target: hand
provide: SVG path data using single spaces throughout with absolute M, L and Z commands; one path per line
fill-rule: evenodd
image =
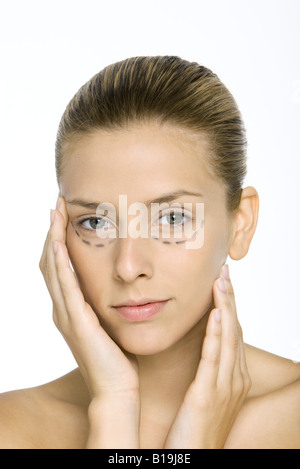
M 213 291 L 215 308 L 211 311 L 207 326 L 206 334 L 203 345 L 201 358 L 195 378 L 188 390 L 167 437 L 164 448 L 197 449 L 216 449 L 223 448 L 229 433 L 251 387 L 251 381 L 247 370 L 242 333 L 237 317 L 233 288 L 229 276 L 228 267 L 224 266 L 222 270 L 222 276 L 214 282 Z
M 66 245 L 66 229 L 68 222 L 68 215 L 64 199 L 60 197 L 56 210 L 52 212 L 52 223 L 44 247 L 40 262 L 40 267 L 53 302 L 53 318 L 57 327 L 62 334 L 73 354 L 89 389 L 92 399 L 105 396 L 139 396 L 139 385 L 137 364 L 135 358 L 125 354 L 108 335 L 101 326 L 95 313 L 85 301 L 69 261 L 69 257 Z

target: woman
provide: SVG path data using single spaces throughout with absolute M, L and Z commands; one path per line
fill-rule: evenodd
M 300 366 L 244 344 L 237 316 L 233 288 L 226 262 L 228 255 L 237 261 L 246 255 L 256 228 L 258 213 L 258 194 L 253 187 L 242 188 L 246 170 L 246 138 L 241 115 L 232 96 L 216 75 L 206 68 L 179 58 L 168 57 L 136 57 L 108 66 L 81 88 L 68 105 L 60 123 L 56 145 L 56 169 L 60 193 L 55 210 L 51 211 L 51 223 L 41 259 L 40 266 L 52 299 L 54 321 L 74 355 L 79 367 L 68 375 L 40 387 L 3 394 L 0 403 L 0 442 L 4 448 L 300 448 Z

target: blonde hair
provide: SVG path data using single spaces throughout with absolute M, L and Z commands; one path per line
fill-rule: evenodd
M 242 186 L 246 173 L 246 140 L 244 124 L 238 107 L 231 93 L 213 72 L 197 63 L 188 61 L 176 56 L 140 56 L 130 58 L 108 66 L 98 73 L 79 89 L 68 105 L 63 115 L 59 126 L 56 143 L 56 170 L 58 182 L 61 175 L 64 145 L 77 136 L 99 129 L 119 129 L 132 123 L 155 120 L 164 123 L 169 123 L 191 131 L 207 135 L 212 149 L 209 156 L 209 162 L 215 174 L 222 180 L 227 190 L 227 208 L 229 212 L 236 210 L 239 205 Z

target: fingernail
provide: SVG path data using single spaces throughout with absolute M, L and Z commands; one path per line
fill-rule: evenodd
M 222 277 L 221 276 L 218 280 L 218 286 L 221 291 L 225 293 L 227 292 L 226 284 L 224 278 Z
M 221 309 L 216 309 L 214 313 L 214 318 L 217 323 L 220 323 L 221 321 Z
M 224 278 L 228 280 L 230 279 L 229 268 L 227 264 L 225 264 L 224 266 L 223 264 L 222 270 L 222 274 Z

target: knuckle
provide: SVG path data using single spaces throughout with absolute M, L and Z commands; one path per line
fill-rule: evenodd
M 41 259 L 39 263 L 39 268 L 43 275 L 44 273 L 44 261 Z
M 215 364 L 219 363 L 220 359 L 220 353 L 218 344 L 219 340 L 217 337 L 210 336 L 206 336 L 201 356 L 201 361 L 204 363 L 211 364 Z
M 49 270 L 50 269 L 46 270 L 45 274 L 46 280 L 48 284 L 52 284 L 54 279 L 55 278 L 53 273 L 51 269 Z
M 239 336 L 242 340 L 243 342 L 243 331 L 239 322 L 237 323 L 238 333 Z
M 58 319 L 57 315 L 53 315 L 53 320 L 54 324 L 59 331 L 61 330 L 60 325 L 59 319 Z
M 252 381 L 248 373 L 244 379 L 244 390 L 247 395 L 250 390 L 252 386 Z
M 232 330 L 229 335 L 228 339 L 231 346 L 234 350 L 237 350 L 239 346 L 240 337 L 239 336 L 238 330 Z
M 191 403 L 193 407 L 195 406 L 198 410 L 201 409 L 208 409 L 213 406 L 214 402 L 215 402 L 214 398 L 213 393 L 209 393 L 204 390 L 198 386 L 198 384 L 195 380 L 190 386 L 189 391 L 185 398 L 185 400 Z
M 243 395 L 244 393 L 244 382 L 242 378 L 241 376 L 241 378 L 236 380 L 233 387 L 233 391 L 234 395 L 238 396 L 239 397 Z
M 227 282 L 226 286 L 227 290 L 227 294 L 228 292 L 229 294 L 234 296 L 234 292 L 233 287 L 231 282 Z
M 56 308 L 53 308 L 52 318 L 54 323 L 58 330 L 60 330 L 61 326 L 59 318 L 59 314 L 58 316 Z
M 196 401 L 196 405 L 198 409 L 203 409 L 208 410 L 214 407 L 216 402 L 212 395 L 209 395 L 205 393 L 199 393 L 197 396 Z
M 45 270 L 46 270 L 47 260 L 46 256 L 44 255 L 42 255 L 40 259 L 39 264 L 40 271 L 44 274 Z
M 62 316 L 61 311 L 60 313 L 56 307 L 52 309 L 54 310 L 53 311 L 52 318 L 54 323 L 56 327 L 63 336 L 66 337 L 67 335 L 68 327 L 66 323 L 66 318 L 63 318 L 63 314 Z
M 224 385 L 219 396 L 219 402 L 220 400 L 222 404 L 226 405 L 230 402 L 232 398 L 233 392 L 232 386 L 228 383 L 226 384 L 228 385 Z
M 247 375 L 241 375 L 237 380 L 236 378 L 233 388 L 233 392 L 237 398 L 245 398 L 249 391 L 251 387 L 252 383 L 250 377 Z
M 220 360 L 220 356 L 218 352 L 216 351 L 212 351 L 209 353 L 207 353 L 201 357 L 201 359 L 205 365 L 205 363 L 208 365 L 215 365 L 219 364 Z

